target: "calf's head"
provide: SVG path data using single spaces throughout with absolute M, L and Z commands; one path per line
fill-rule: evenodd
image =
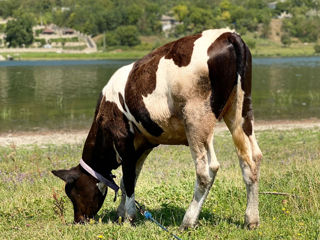
M 104 200 L 107 193 L 107 187 L 104 192 L 99 189 L 97 184 L 99 180 L 97 180 L 82 170 L 80 166 L 79 166 L 66 170 L 53 170 L 52 172 L 53 174 L 66 182 L 65 191 L 67 195 L 72 202 L 74 210 L 74 223 L 82 223 L 91 218 L 98 212 L 102 205 Z

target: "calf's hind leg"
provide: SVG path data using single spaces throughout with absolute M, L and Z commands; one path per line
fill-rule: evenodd
M 216 157 L 213 146 L 213 134 L 214 124 L 216 120 L 211 112 L 206 109 L 202 109 L 203 103 L 198 105 L 187 105 L 185 111 L 185 124 L 188 141 L 195 166 L 196 172 L 196 179 L 193 198 L 184 216 L 180 229 L 184 229 L 190 227 L 194 227 L 197 222 L 202 206 L 214 181 L 215 177 L 220 165 L 219 164 Z
M 253 127 L 253 120 L 251 107 L 247 108 L 249 110 L 243 112 L 244 93 L 241 88 L 240 83 L 238 83 L 237 90 L 237 95 L 229 109 L 224 116 L 224 120 L 230 130 L 236 149 L 244 181 L 246 185 L 247 197 L 247 204 L 245 216 L 245 223 L 249 229 L 256 228 L 259 224 L 259 213 L 258 206 L 259 202 L 258 197 L 259 170 L 262 154 L 255 137 Z M 247 98 L 245 103 L 251 105 L 251 99 Z

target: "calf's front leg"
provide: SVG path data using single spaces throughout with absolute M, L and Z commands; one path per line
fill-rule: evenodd
M 120 188 L 121 190 L 121 200 L 120 204 L 117 209 L 117 215 L 123 219 L 127 219 L 132 222 L 135 218 L 136 214 L 135 199 L 134 190 L 138 177 L 139 176 L 142 169 L 142 167 L 146 158 L 151 151 L 153 149 L 148 149 L 143 153 L 135 164 L 124 163 L 123 166 L 123 177 L 121 180 Z

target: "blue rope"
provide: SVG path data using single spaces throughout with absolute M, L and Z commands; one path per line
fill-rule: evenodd
M 136 200 L 135 203 L 136 201 L 136 206 L 140 213 L 148 220 L 150 220 L 155 223 L 161 228 L 165 231 L 172 235 L 175 239 L 179 240 L 183 240 L 174 234 L 168 231 L 169 230 L 162 225 L 156 220 L 155 220 L 150 212 L 145 210 L 143 205 L 142 207 Z

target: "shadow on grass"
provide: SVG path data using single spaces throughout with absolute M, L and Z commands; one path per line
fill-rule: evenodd
M 152 209 L 146 208 L 151 213 L 153 218 L 164 226 L 167 227 L 179 227 L 182 222 L 186 209 L 170 205 L 164 205 L 160 208 L 156 209 Z M 216 226 L 223 222 L 234 225 L 238 228 L 244 228 L 244 223 L 238 220 L 236 220 L 231 217 L 221 217 L 205 209 L 203 209 L 200 214 L 199 218 L 201 222 L 205 222 L 206 225 Z M 118 216 L 117 215 L 116 210 L 106 210 L 97 215 L 98 220 L 100 217 L 104 223 L 111 222 L 117 223 Z M 137 216 L 136 220 L 134 224 L 136 226 L 143 225 L 146 220 L 137 210 Z

